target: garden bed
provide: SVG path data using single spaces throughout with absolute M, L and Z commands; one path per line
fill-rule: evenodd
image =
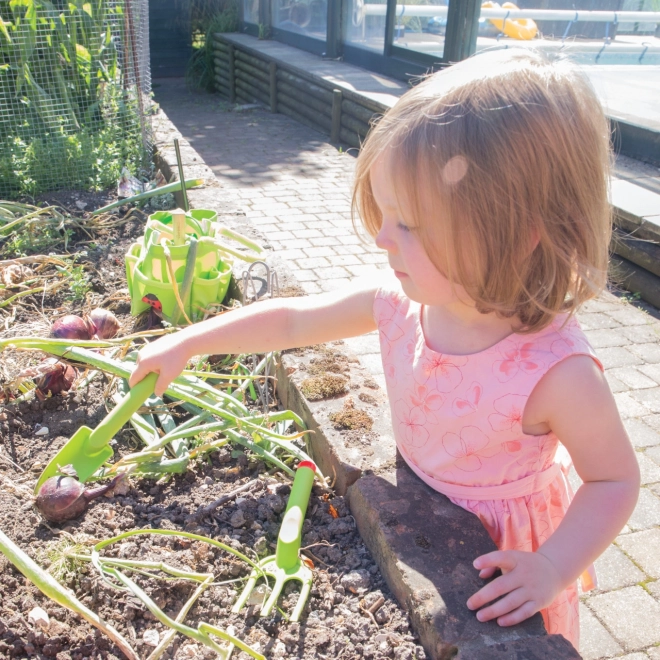
M 254 559 L 273 553 L 290 486 L 290 478 L 239 447 L 224 447 L 189 465 L 187 471 L 163 483 L 132 477 L 129 487 L 94 502 L 82 517 L 58 526 L 46 523 L 33 508 L 31 493 L 37 477 L 50 458 L 82 424 L 93 427 L 106 415 L 108 378 L 100 375 L 84 388 L 39 400 L 0 404 L 0 529 L 41 565 L 50 566 L 62 583 L 74 590 L 80 600 L 118 630 L 143 659 L 148 657 L 167 630 L 137 599 L 104 583 L 90 564 L 65 560 L 71 554 L 85 554 L 93 543 L 132 530 L 181 530 L 218 540 Z M 275 615 L 265 618 L 259 616 L 260 599 L 236 615 L 230 611 L 250 567 L 233 556 L 201 542 L 175 536 L 139 535 L 124 540 L 108 553 L 121 557 L 155 561 L 214 574 L 217 585 L 207 588 L 185 620 L 191 626 L 202 620 L 228 630 L 269 658 L 425 658 L 406 615 L 390 594 L 378 569 L 361 540 L 344 499 L 317 485 L 312 492 L 303 529 L 303 554 L 314 568 L 314 587 L 299 624 L 286 619 L 297 599 L 297 587 L 286 588 Z M 4 319 L 3 335 L 47 336 L 51 319 L 101 305 L 114 311 L 126 335 L 135 329 L 126 287 L 123 257 L 130 243 L 143 232 L 143 218 L 136 213 L 121 224 L 96 231 L 92 237 L 77 229 L 69 238 L 68 252 L 76 255 L 75 265 L 81 268 L 81 296 L 66 285 L 49 294 L 37 293 L 21 298 Z M 79 617 L 48 600 L 4 558 L 0 556 L 0 657 L 52 657 L 64 660 L 91 657 L 121 657 L 121 652 L 111 641 Z M 189 582 L 144 580 L 143 584 L 160 609 L 174 618 L 194 589 Z M 215 652 L 179 634 L 162 657 L 190 658 L 215 656 Z M 39 360 L 34 354 L 7 350 L 2 356 L 3 380 L 11 380 L 24 367 Z M 80 216 L 108 201 L 77 194 L 58 198 Z M 134 432 L 126 428 L 114 438 L 116 457 L 135 451 L 138 441 Z M 199 509 L 250 481 L 253 486 L 208 515 L 199 516 Z M 47 630 L 27 619 L 34 606 L 42 606 L 51 617 Z M 249 657 L 236 649 L 233 658 Z M 116 218 L 125 217 L 126 208 L 118 210 Z M 37 433 L 46 426 L 48 434 Z

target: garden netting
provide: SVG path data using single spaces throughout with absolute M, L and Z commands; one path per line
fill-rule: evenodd
M 0 0 L 0 198 L 10 199 L 25 195 L 36 195 L 50 190 L 107 188 L 116 182 L 125 166 L 133 173 L 149 162 L 151 143 L 149 120 L 151 81 L 149 63 L 148 0 Z

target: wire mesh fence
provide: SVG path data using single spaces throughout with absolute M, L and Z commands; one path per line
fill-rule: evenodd
M 151 149 L 149 114 L 151 83 L 149 63 L 148 0 L 0 0 L 0 198 L 14 198 L 21 195 L 36 195 L 50 190 L 106 188 L 116 183 L 124 166 L 133 173 L 148 163 Z

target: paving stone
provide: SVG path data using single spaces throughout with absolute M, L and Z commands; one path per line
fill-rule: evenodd
M 586 331 L 589 330 L 606 329 L 620 327 L 620 323 L 604 313 L 597 312 L 593 313 L 581 314 L 579 320 L 582 329 Z
M 327 292 L 336 291 L 346 287 L 350 284 L 351 280 L 348 278 L 335 278 L 337 279 L 323 280 L 317 281 L 323 292 Z
M 660 436 L 660 415 L 654 414 L 642 416 L 641 421 L 647 426 L 651 428 L 656 434 Z M 659 441 L 647 443 L 647 446 L 652 444 L 653 445 L 660 444 L 660 439 Z
M 633 585 L 647 578 L 623 552 L 614 545 L 610 545 L 602 555 L 596 560 L 595 565 L 598 582 L 598 592 L 604 592 Z
M 335 253 L 332 247 L 307 247 L 302 250 L 306 256 L 311 258 L 314 257 L 334 257 Z
M 623 589 L 594 596 L 587 600 L 588 605 L 626 651 L 636 651 L 655 643 L 660 629 L 660 604 L 639 586 L 631 586 Z
M 650 378 L 656 382 L 660 384 L 660 364 L 643 364 L 638 367 L 639 371 Z
M 604 372 L 605 377 L 612 392 L 612 393 L 627 392 L 630 388 L 625 384 L 614 376 L 612 374 L 613 370 L 609 370 Z
M 641 487 L 638 502 L 628 522 L 628 526 L 634 531 L 648 529 L 654 526 L 660 525 L 660 499 L 647 487 Z
M 660 413 L 660 387 L 656 387 L 651 389 L 635 390 L 630 392 L 630 396 L 648 408 L 650 412 L 656 413 Z
M 660 647 L 656 646 L 648 649 L 647 648 L 647 653 L 648 657 L 651 660 L 660 660 Z
M 648 660 L 649 656 L 644 652 L 635 652 L 637 653 L 628 654 L 618 657 L 617 660 Z
M 660 466 L 660 446 L 656 446 L 648 449 L 644 452 L 645 457 L 653 461 L 656 465 Z
M 306 269 L 315 269 L 329 267 L 331 266 L 331 262 L 325 257 L 315 257 L 313 258 L 301 258 L 297 260 L 297 264 L 299 268 Z
M 606 312 L 616 311 L 621 308 L 622 303 L 620 300 L 605 291 L 598 298 L 590 300 L 584 303 L 581 309 L 583 313 Z
M 606 311 L 605 313 L 612 318 L 617 321 L 622 325 L 626 326 L 641 325 L 645 325 L 649 323 L 649 316 L 631 305 L 623 302 L 618 309 Z
M 638 344 L 642 344 L 652 342 L 656 342 L 660 340 L 660 334 L 658 326 L 655 324 L 650 324 L 648 325 L 639 325 L 630 327 L 626 327 L 621 330 L 622 334 L 633 343 Z
M 620 415 L 624 420 L 631 417 L 639 417 L 649 413 L 649 409 L 633 398 L 628 392 L 620 392 L 613 395 Z
M 645 584 L 646 589 L 650 592 L 652 596 L 659 600 L 660 600 L 660 580 L 653 581 L 647 582 Z
M 627 553 L 648 576 L 654 578 L 660 578 L 660 529 L 651 529 L 643 531 L 631 533 L 622 537 L 618 537 L 617 542 L 623 551 Z
M 636 452 L 641 475 L 641 484 L 646 485 L 660 482 L 660 465 L 652 460 L 652 456 L 649 457 L 646 452 Z M 660 448 L 656 448 L 656 455 L 660 458 Z M 647 451 L 653 451 L 652 449 Z
M 602 658 L 606 658 L 618 655 L 623 652 L 623 649 L 584 603 L 580 603 L 580 653 L 584 660 L 597 660 Z
M 316 281 L 309 281 L 307 282 L 301 282 L 301 286 L 305 292 L 305 293 L 309 294 L 313 294 L 322 293 L 323 291 L 320 286 Z
M 619 380 L 630 389 L 640 389 L 657 387 L 657 382 L 639 371 L 636 367 L 624 367 L 614 368 L 607 371 L 608 381 L 610 375 Z
M 345 278 L 349 278 L 350 274 L 344 267 L 338 266 L 330 266 L 328 267 L 319 267 L 314 269 L 317 275 L 319 283 L 330 279 Z M 298 263 L 300 263 L 307 260 L 298 260 Z
M 643 360 L 622 345 L 615 346 L 613 345 L 609 347 L 601 348 L 596 347 L 598 356 L 606 369 L 642 364 Z M 615 333 L 615 330 L 604 330 L 595 332 L 610 333 Z M 622 343 L 627 343 L 626 339 L 622 337 L 621 340 Z
M 660 363 L 660 343 L 646 343 L 644 344 L 631 344 L 628 346 L 629 350 L 642 359 L 645 363 L 652 364 Z

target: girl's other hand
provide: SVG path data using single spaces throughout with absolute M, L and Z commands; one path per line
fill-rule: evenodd
M 162 337 L 155 341 L 143 347 L 138 354 L 136 367 L 129 379 L 129 386 L 132 387 L 150 373 L 155 373 L 159 374 L 155 389 L 155 394 L 161 397 L 170 384 L 184 369 L 189 358 L 186 354 L 181 341 L 176 334 Z
M 497 551 L 478 557 L 472 565 L 480 571 L 479 576 L 483 578 L 491 577 L 499 567 L 503 574 L 485 586 L 467 600 L 467 607 L 472 610 L 480 609 L 476 616 L 479 621 L 488 621 L 496 618 L 499 626 L 510 626 L 521 622 L 549 605 L 565 587 L 557 570 L 550 560 L 539 552 L 510 551 Z

